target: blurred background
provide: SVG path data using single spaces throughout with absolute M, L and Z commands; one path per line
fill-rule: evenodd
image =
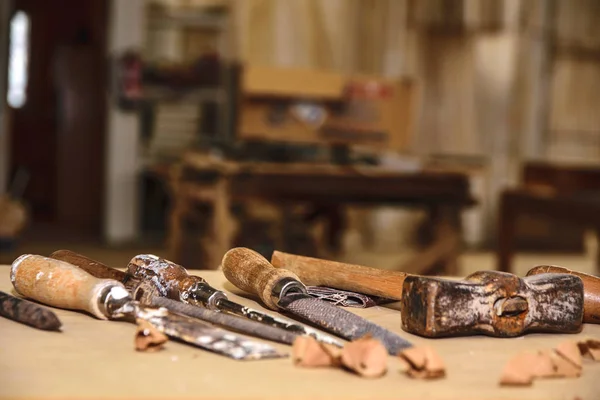
M 519 273 L 536 264 L 550 263 L 598 273 L 597 231 L 600 226 L 600 0 L 1 0 L 0 9 L 0 263 L 9 263 L 21 253 L 47 254 L 62 247 L 77 251 L 115 267 L 124 267 L 132 256 L 147 251 L 179 262 L 188 268 L 215 269 L 229 246 L 248 246 L 269 257 L 273 249 L 385 268 L 425 273 L 459 273 L 498 268 Z

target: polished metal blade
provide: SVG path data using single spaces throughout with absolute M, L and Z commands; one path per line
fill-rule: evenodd
M 402 350 L 412 346 L 412 344 L 398 335 L 357 315 L 326 302 L 312 297 L 304 293 L 292 293 L 280 299 L 278 305 L 287 311 L 337 336 L 350 340 L 355 340 L 370 334 L 373 337 L 381 341 L 391 355 L 396 355 Z
M 219 299 L 217 305 L 218 309 L 222 311 L 245 317 L 251 320 L 260 322 L 267 325 L 285 330 L 303 336 L 310 336 L 321 342 L 333 345 L 339 347 L 343 346 L 340 341 L 313 328 L 296 323 L 280 318 L 275 317 L 257 310 L 253 309 L 231 301 L 227 299 Z
M 170 313 L 164 308 L 154 308 L 136 305 L 135 318 L 147 321 L 167 336 L 209 351 L 238 360 L 255 360 L 287 357 L 287 354 L 278 351 L 270 345 L 250 340 L 194 319 Z

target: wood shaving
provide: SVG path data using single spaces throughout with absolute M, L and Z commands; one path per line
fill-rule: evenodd
M 342 365 L 361 376 L 368 378 L 374 378 L 383 376 L 387 371 L 387 350 L 381 342 L 371 337 L 365 337 L 354 341 L 344 346 L 341 356 L 341 361 Z
M 168 341 L 168 337 L 156 329 L 156 328 L 146 321 L 138 321 L 138 325 L 135 336 L 135 348 L 137 351 L 154 352 L 161 350 L 166 342 Z
M 582 355 L 579 349 L 577 342 L 570 340 L 563 342 L 556 346 L 555 351 L 563 357 L 572 363 L 578 368 L 582 368 Z
M 591 359 L 595 361 L 600 361 L 600 340 L 592 339 L 586 339 L 586 340 L 578 342 L 578 346 L 581 355 L 585 358 Z
M 402 361 L 401 371 L 413 378 L 420 379 L 433 379 L 445 377 L 445 366 L 443 361 L 434 349 L 428 346 L 414 346 L 403 351 L 398 355 Z
M 327 348 L 312 337 L 302 336 L 298 336 L 294 341 L 292 348 L 292 358 L 295 365 L 303 367 L 325 367 L 336 366 L 338 362 L 332 349 Z
M 538 359 L 538 355 L 527 352 L 523 352 L 510 359 L 505 366 L 501 376 L 500 383 L 501 385 L 520 386 L 528 386 L 532 384 L 534 376 L 533 371 L 533 367 Z
M 579 377 L 581 374 L 581 368 L 577 366 L 557 352 L 551 352 L 552 360 L 554 365 L 555 371 L 555 377 L 563 377 L 570 378 Z

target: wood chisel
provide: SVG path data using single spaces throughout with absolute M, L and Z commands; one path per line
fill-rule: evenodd
M 125 287 L 121 283 L 111 279 L 99 279 L 66 262 L 38 255 L 24 254 L 13 262 L 11 270 L 11 282 L 19 294 L 50 306 L 67 309 L 85 311 L 100 319 L 122 319 L 131 322 L 146 321 L 168 336 L 191 345 L 238 360 L 254 360 L 287 357 L 268 344 L 255 342 L 190 318 L 170 313 L 164 308 L 147 307 L 132 299 Z
M 310 327 L 279 318 L 234 302 L 228 299 L 226 293 L 210 286 L 203 278 L 189 274 L 182 266 L 150 254 L 135 256 L 130 262 L 127 269 L 128 275 L 137 279 L 152 282 L 162 296 L 187 303 L 201 305 L 209 309 L 243 317 L 273 327 L 285 330 L 297 335 L 310 336 L 321 342 L 341 347 L 341 342 Z
M 67 250 L 58 250 L 51 254 L 51 258 L 67 262 L 80 268 L 98 278 L 105 279 L 113 279 L 123 283 L 135 299 L 144 304 L 159 307 L 164 307 L 173 312 L 221 326 L 244 334 L 291 345 L 299 334 L 266 325 L 259 322 L 233 315 L 216 311 L 170 299 L 162 296 L 154 281 L 133 278 L 124 272 L 107 266 L 80 254 Z
M 224 256 L 222 262 L 223 272 L 228 280 L 237 287 L 247 292 L 258 295 L 267 307 L 274 310 L 284 310 L 313 324 L 333 334 L 349 340 L 355 340 L 370 334 L 382 342 L 390 354 L 396 355 L 402 350 L 413 345 L 396 334 L 357 315 L 326 302 L 312 297 L 308 294 L 304 285 L 293 272 L 283 269 L 276 269 L 263 257 L 255 251 L 245 248 L 235 248 L 228 251 Z

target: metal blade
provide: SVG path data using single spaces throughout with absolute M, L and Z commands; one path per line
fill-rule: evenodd
M 334 345 L 338 347 L 343 347 L 342 343 L 338 340 L 330 336 L 324 334 L 315 329 L 279 318 L 278 318 L 231 301 L 227 299 L 219 299 L 217 305 L 217 306 L 221 311 L 230 313 L 248 318 L 254 321 L 257 321 L 267 325 L 285 330 L 299 335 L 310 336 L 321 342 Z
M 168 336 L 207 350 L 238 360 L 255 360 L 287 357 L 287 354 L 281 353 L 270 345 L 252 341 L 190 318 L 169 313 L 165 308 L 155 308 L 145 307 L 137 304 L 135 314 L 136 318 L 147 321 L 160 331 Z
M 357 315 L 323 301 L 314 298 L 304 293 L 293 293 L 279 300 L 279 306 L 288 311 L 316 325 L 333 334 L 349 340 L 355 340 L 369 334 L 375 338 L 381 341 L 391 355 L 396 355 L 404 349 L 412 346 L 411 343 L 392 332 Z

